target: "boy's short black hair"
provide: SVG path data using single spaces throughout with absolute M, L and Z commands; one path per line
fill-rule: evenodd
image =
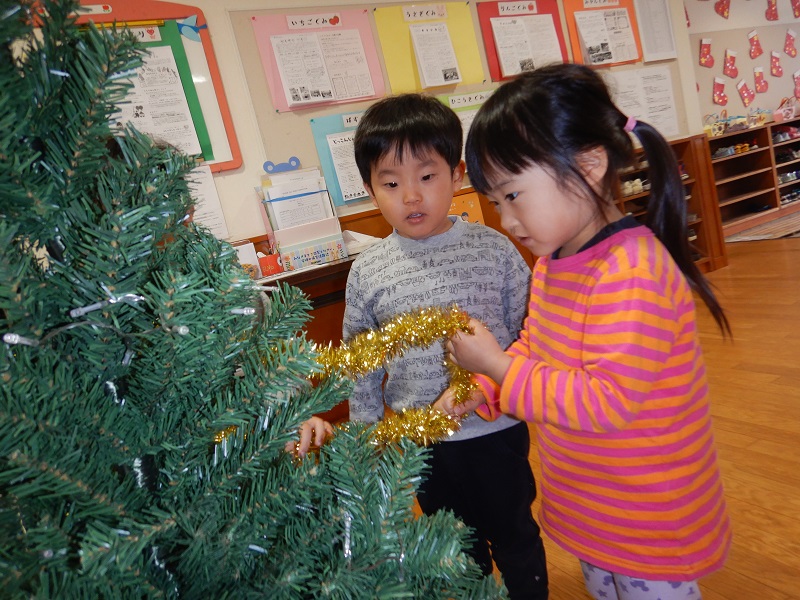
M 366 111 L 359 122 L 354 139 L 354 148 L 356 163 L 363 181 L 370 183 L 372 166 L 389 152 L 395 152 L 398 159 L 402 158 L 403 152 L 408 149 L 413 155 L 423 154 L 432 150 L 442 156 L 453 170 L 460 163 L 462 152 L 462 129 L 460 120 L 454 111 L 432 96 L 410 93 L 385 98 L 374 104 Z

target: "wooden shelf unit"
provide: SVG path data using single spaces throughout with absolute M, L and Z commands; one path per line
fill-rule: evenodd
M 782 217 L 800 210 L 800 117 L 780 123 L 772 123 L 708 138 L 708 152 L 717 196 L 723 235 L 729 236 L 744 230 Z M 798 136 L 785 140 L 777 135 L 796 127 Z M 743 145 L 748 144 L 748 151 L 735 152 L 735 148 Z M 734 154 L 724 156 L 726 148 L 734 148 Z M 797 172 L 796 179 L 788 179 L 786 174 Z
M 686 198 L 687 225 L 690 230 L 689 243 L 696 255 L 696 263 L 703 272 L 709 272 L 728 265 L 721 225 L 719 205 L 711 172 L 711 163 L 707 137 L 703 134 L 676 139 L 669 142 L 679 163 L 683 165 L 683 182 Z M 620 189 L 617 194 L 617 202 L 623 213 L 632 215 L 643 223 L 646 217 L 650 190 L 624 195 L 625 182 L 633 182 L 637 179 L 643 183 L 648 181 L 648 166 L 642 163 L 643 158 L 640 153 L 640 165 L 631 170 L 620 172 Z

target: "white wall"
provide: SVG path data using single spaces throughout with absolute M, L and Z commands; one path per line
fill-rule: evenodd
M 755 108 L 770 111 L 776 108 L 784 97 L 790 97 L 795 94 L 794 74 L 800 67 L 800 53 L 793 58 L 783 51 L 788 29 L 794 31 L 798 35 L 795 45 L 800 51 L 800 20 L 794 16 L 790 0 L 777 0 L 778 20 L 771 21 L 766 18 L 767 0 L 731 0 L 727 19 L 715 11 L 716 2 L 712 0 L 695 0 L 685 2 L 691 24 L 688 30 L 691 48 L 688 64 L 692 69 L 699 88 L 697 95 L 702 115 L 720 114 L 724 108 L 729 117 L 746 115 Z M 754 70 L 757 66 L 761 68 L 769 88 L 763 93 L 756 93 L 750 106 L 744 105 L 736 86 L 743 81 L 749 89 L 755 91 L 755 81 Z M 700 45 L 703 39 L 709 40 L 714 63 L 710 69 L 699 65 Z M 728 77 L 723 71 L 726 49 L 736 53 L 735 62 L 738 72 L 734 78 Z M 720 81 L 728 100 L 725 106 L 713 103 L 714 78 Z M 764 54 L 750 59 L 750 41 L 747 35 L 752 31 L 756 32 Z M 771 51 L 777 52 L 783 74 L 778 77 L 771 74 Z
M 767 6 L 767 0 L 730 0 L 729 14 L 727 19 L 721 16 L 715 12 L 716 0 L 688 0 L 681 2 L 673 0 L 672 4 L 685 4 L 691 24 L 689 33 L 704 32 L 710 32 L 742 28 L 752 28 L 762 25 L 767 25 L 799 23 L 792 13 L 791 0 L 777 0 L 777 7 L 779 19 L 775 21 L 767 21 L 765 14 Z
M 264 173 L 262 165 L 269 157 L 285 154 L 274 149 L 264 147 L 253 107 L 229 12 L 328 6 L 340 6 L 364 4 L 360 2 L 317 0 L 311 2 L 304 0 L 191 0 L 186 3 L 195 6 L 203 12 L 207 21 L 231 113 L 243 160 L 242 168 L 217 174 L 214 178 L 222 206 L 231 241 L 264 234 L 266 230 L 258 206 L 259 201 L 254 190 Z M 397 4 L 386 0 L 376 0 L 374 4 Z M 265 97 L 261 102 L 270 102 Z M 293 155 L 290 150 L 286 157 Z
M 297 152 L 282 147 L 286 142 L 286 136 L 276 136 L 278 147 L 265 147 L 269 142 L 269 134 L 262 137 L 238 47 L 231 15 L 244 11 L 254 11 L 309 8 L 325 6 L 365 6 L 364 2 L 320 0 L 188 0 L 187 4 L 195 6 L 203 12 L 207 21 L 243 159 L 243 167 L 215 175 L 214 179 L 222 204 L 230 241 L 261 235 L 266 232 L 258 207 L 258 199 L 253 188 L 259 185 L 264 160 L 291 156 Z M 685 115 L 686 135 L 702 132 L 702 123 L 697 101 L 689 35 L 686 29 L 683 2 L 669 0 L 678 52 L 677 76 L 673 82 L 677 90 L 676 96 L 685 99 L 680 111 Z M 398 0 L 374 0 L 369 6 L 383 4 L 399 4 Z M 299 120 L 287 114 L 283 123 L 301 124 Z M 308 160 L 301 158 L 304 166 L 314 166 Z M 258 98 L 257 102 L 270 102 L 270 98 Z M 713 5 L 713 1 L 692 3 Z M 343 112 L 341 106 L 334 112 Z M 476 35 L 480 41 L 476 22 Z M 484 63 L 484 70 L 488 75 L 488 69 Z M 732 0 L 734 4 L 744 0 Z

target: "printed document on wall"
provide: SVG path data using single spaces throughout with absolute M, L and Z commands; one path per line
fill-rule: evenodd
M 374 96 L 375 90 L 359 31 L 355 29 L 313 33 L 301 33 L 270 36 L 275 58 L 287 103 L 292 106 L 330 101 L 335 101 Z
M 638 60 L 638 53 L 629 14 L 627 8 L 606 10 L 582 11 L 575 13 L 575 21 L 580 36 L 583 59 L 588 65 L 599 65 Z
M 613 100 L 623 113 L 648 122 L 666 137 L 679 135 L 678 121 L 675 106 L 673 88 L 669 67 L 665 66 L 658 66 L 618 71 L 607 73 L 613 80 L 611 87 Z
M 355 130 L 350 130 L 345 132 L 330 134 L 326 137 L 338 183 L 340 187 L 344 202 L 368 197 L 355 161 L 353 139 L 354 141 Z
M 193 169 L 187 177 L 191 195 L 195 202 L 195 207 L 192 220 L 206 227 L 219 239 L 224 240 L 229 237 L 229 232 L 225 221 L 218 194 L 211 171 L 210 166 L 204 165 Z
M 678 58 L 675 43 L 669 6 L 667 0 L 635 0 L 635 7 L 644 57 L 644 62 L 648 62 Z
M 276 35 L 270 38 L 287 102 L 291 106 L 333 100 L 333 92 L 317 35 L 313 33 Z
M 331 81 L 335 100 L 341 100 L 373 96 L 375 92 L 360 34 L 357 29 L 340 31 L 322 32 L 318 34 L 322 51 Z
M 490 20 L 502 76 L 506 77 L 535 69 L 546 64 L 563 62 L 560 46 L 552 15 L 547 13 L 539 15 L 522 15 L 511 17 L 495 17 Z
M 119 110 L 112 119 L 118 123 L 131 123 L 141 132 L 145 133 L 157 140 L 164 139 L 183 152 L 190 155 L 198 155 L 202 152 L 171 46 L 156 46 L 149 48 L 143 58 L 143 63 L 132 79 L 133 86 L 126 95 L 125 102 L 118 105 Z
M 455 52 L 446 23 L 422 23 L 409 25 L 420 80 L 423 88 L 433 87 L 460 83 L 462 80 Z

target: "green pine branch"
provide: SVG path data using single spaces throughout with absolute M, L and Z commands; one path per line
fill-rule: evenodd
M 505 592 L 462 553 L 468 530 L 450 514 L 414 517 L 414 493 L 422 475 L 425 450 L 410 445 L 375 446 L 368 426 L 347 424 L 316 454 L 299 461 L 283 450 L 304 420 L 343 401 L 352 384 L 338 375 L 322 378 L 316 347 L 303 333 L 311 303 L 298 289 L 282 284 L 266 292 L 254 285 L 240 266 L 233 248 L 190 220 L 193 208 L 187 181 L 193 160 L 112 120 L 128 84 L 124 76 L 142 60 L 142 51 L 128 32 L 74 27 L 75 0 L 45 0 L 40 38 L 34 37 L 34 2 L 27 0 L 0 4 L 0 37 L 5 60 L 0 60 L 0 464 L 0 586 L 4 597 L 125 598 L 501 598 Z

